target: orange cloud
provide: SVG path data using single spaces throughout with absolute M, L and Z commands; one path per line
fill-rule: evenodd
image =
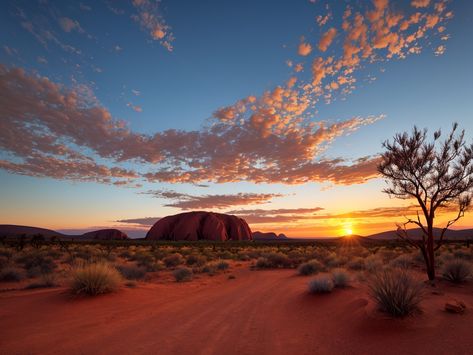
M 299 44 L 298 50 L 298 54 L 301 56 L 308 56 L 312 51 L 312 47 L 309 43 L 305 43 L 303 42 Z
M 337 31 L 335 28 L 332 28 L 323 34 L 320 40 L 318 47 L 321 50 L 319 51 L 325 52 L 328 48 L 336 35 Z
M 142 28 L 148 32 L 153 40 L 159 41 L 159 43 L 169 51 L 173 50 L 172 42 L 174 41 L 174 37 L 170 27 L 161 14 L 159 1 L 154 2 L 149 0 L 132 0 L 133 6 L 137 9 L 137 13 L 131 17 L 140 24 Z

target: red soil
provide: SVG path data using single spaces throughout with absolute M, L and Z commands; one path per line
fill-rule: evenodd
M 144 354 L 403 354 L 471 354 L 473 347 L 473 285 L 456 287 L 441 283 L 436 289 L 440 295 L 428 292 L 423 303 L 423 314 L 400 320 L 389 319 L 377 312 L 369 299 L 364 284 L 356 283 L 352 287 L 324 295 L 311 295 L 307 293 L 307 283 L 311 278 L 296 276 L 294 270 L 251 271 L 244 267 L 233 270 L 236 280 L 227 279 L 228 274 L 212 277 L 204 276 L 189 283 L 139 283 L 136 289 L 123 289 L 116 293 L 92 298 L 72 297 L 63 289 L 0 292 L 0 354 Z M 445 301 L 455 297 L 465 302 L 468 308 L 464 316 L 443 312 Z

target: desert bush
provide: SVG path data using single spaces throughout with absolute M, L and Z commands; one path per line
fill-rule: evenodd
M 393 267 L 405 269 L 409 269 L 412 265 L 412 257 L 409 255 L 401 255 L 394 259 L 390 262 L 390 266 Z
M 442 271 L 443 277 L 449 281 L 456 283 L 460 283 L 465 282 L 467 278 L 471 276 L 472 270 L 471 265 L 467 261 L 460 259 L 455 259 L 445 263 Z
M 408 273 L 401 269 L 385 269 L 374 274 L 369 282 L 370 294 L 376 302 L 381 310 L 395 317 L 403 317 L 411 314 L 419 309 L 419 303 L 421 302 L 423 291 L 423 286 Z
M 361 270 L 363 269 L 365 265 L 364 258 L 359 257 L 355 257 L 347 263 L 346 267 L 352 270 Z
M 320 276 L 310 281 L 308 285 L 309 291 L 311 293 L 329 293 L 333 291 L 334 285 L 332 279 L 327 276 Z
M 204 265 L 202 269 L 202 272 L 206 273 L 212 276 L 215 274 L 216 274 L 217 270 L 216 265 L 214 263 L 210 263 L 205 265 Z
M 173 271 L 173 275 L 176 281 L 178 282 L 189 281 L 192 279 L 193 275 L 193 274 L 192 270 L 186 267 L 181 267 Z
M 174 267 L 183 264 L 184 260 L 181 254 L 177 253 L 176 253 L 169 255 L 163 259 L 164 263 L 167 268 Z
M 123 277 L 128 280 L 139 280 L 143 279 L 146 275 L 146 268 L 135 265 L 117 265 L 116 268 Z
M 458 259 L 471 260 L 472 260 L 473 256 L 473 254 L 469 251 L 463 250 L 459 249 L 461 250 L 456 250 L 453 254 L 454 257 Z
M 274 268 L 281 268 L 290 267 L 291 263 L 288 257 L 284 254 L 276 252 L 272 252 L 268 254 L 267 253 L 266 257 L 269 266 L 267 267 Z
M 319 261 L 315 260 L 311 260 L 307 262 L 299 265 L 298 270 L 299 275 L 303 275 L 305 276 L 318 273 L 319 272 L 324 270 L 324 267 Z
M 228 262 L 224 261 L 221 261 L 216 264 L 216 268 L 219 270 L 227 270 L 229 267 L 230 266 Z
M 256 264 L 255 264 L 257 268 L 270 268 L 271 266 L 271 265 L 269 261 L 266 257 L 259 257 L 256 262 Z
M 347 272 L 343 269 L 337 269 L 332 272 L 332 278 L 334 286 L 339 288 L 343 288 L 348 286 L 350 281 L 350 278 Z
M 17 268 L 9 266 L 7 266 L 0 270 L 0 281 L 5 282 L 17 282 L 23 280 L 24 276 L 21 270 Z
M 80 294 L 95 295 L 112 292 L 117 290 L 121 284 L 122 278 L 119 272 L 115 268 L 108 264 L 104 263 L 93 263 L 75 267 L 76 268 L 72 269 L 71 278 L 72 278 L 70 288 L 73 293 Z
M 192 254 L 188 256 L 186 260 L 186 264 L 189 266 L 203 266 L 207 262 L 207 258 L 206 257 L 201 255 Z
M 376 255 L 371 255 L 367 257 L 364 261 L 365 266 L 364 267 L 366 271 L 371 272 L 376 272 L 380 270 L 384 267 L 384 263 L 382 259 L 380 257 L 375 254 Z
M 32 283 L 31 283 L 24 288 L 28 289 L 45 288 L 55 287 L 57 286 L 55 274 L 49 273 L 47 274 L 43 274 L 39 280 Z
M 27 271 L 29 277 L 35 277 L 41 274 L 49 273 L 53 271 L 57 266 L 51 258 L 47 257 L 42 253 L 34 251 L 36 252 L 31 252 L 23 254 L 16 258 L 16 262 L 22 264 Z

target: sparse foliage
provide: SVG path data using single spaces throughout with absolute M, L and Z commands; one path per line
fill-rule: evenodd
M 429 279 L 433 280 L 435 276 L 435 252 L 442 244 L 445 234 L 449 227 L 461 218 L 468 209 L 472 200 L 473 180 L 473 144 L 467 146 L 464 137 L 465 131 L 457 132 L 458 127 L 455 122 L 450 133 L 444 140 L 440 142 L 441 130 L 436 131 L 433 136 L 433 142 L 428 140 L 426 129 L 420 130 L 415 126 L 411 134 L 405 133 L 395 135 L 393 142 L 386 141 L 382 144 L 386 151 L 382 154 L 378 170 L 386 180 L 389 186 L 383 191 L 397 198 L 414 200 L 421 210 L 414 219 L 410 218 L 402 225 L 398 225 L 398 235 L 406 241 L 420 249 L 424 258 Z M 434 220 L 438 211 L 448 208 L 450 212 L 455 212 L 455 217 L 446 223 L 437 240 L 434 240 Z M 412 223 L 421 229 L 423 238 L 419 241 L 410 239 L 406 227 Z

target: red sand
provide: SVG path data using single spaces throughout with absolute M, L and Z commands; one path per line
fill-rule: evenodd
M 307 283 L 311 278 L 296 276 L 294 270 L 250 271 L 245 268 L 235 269 L 236 280 L 227 280 L 228 274 L 211 278 L 206 276 L 188 283 L 140 283 L 136 289 L 124 289 L 116 293 L 93 298 L 71 297 L 65 289 L 14 291 L 0 293 L 1 354 L 196 354 L 453 354 L 473 354 L 473 284 L 456 287 L 441 283 L 438 289 L 444 294 L 438 295 L 428 293 L 423 304 L 424 314 L 402 320 L 388 319 L 376 312 L 364 285 L 357 283 L 352 287 L 324 295 L 311 295 L 307 293 Z M 457 298 L 465 302 L 468 308 L 464 315 L 449 314 L 443 311 L 445 300 Z

